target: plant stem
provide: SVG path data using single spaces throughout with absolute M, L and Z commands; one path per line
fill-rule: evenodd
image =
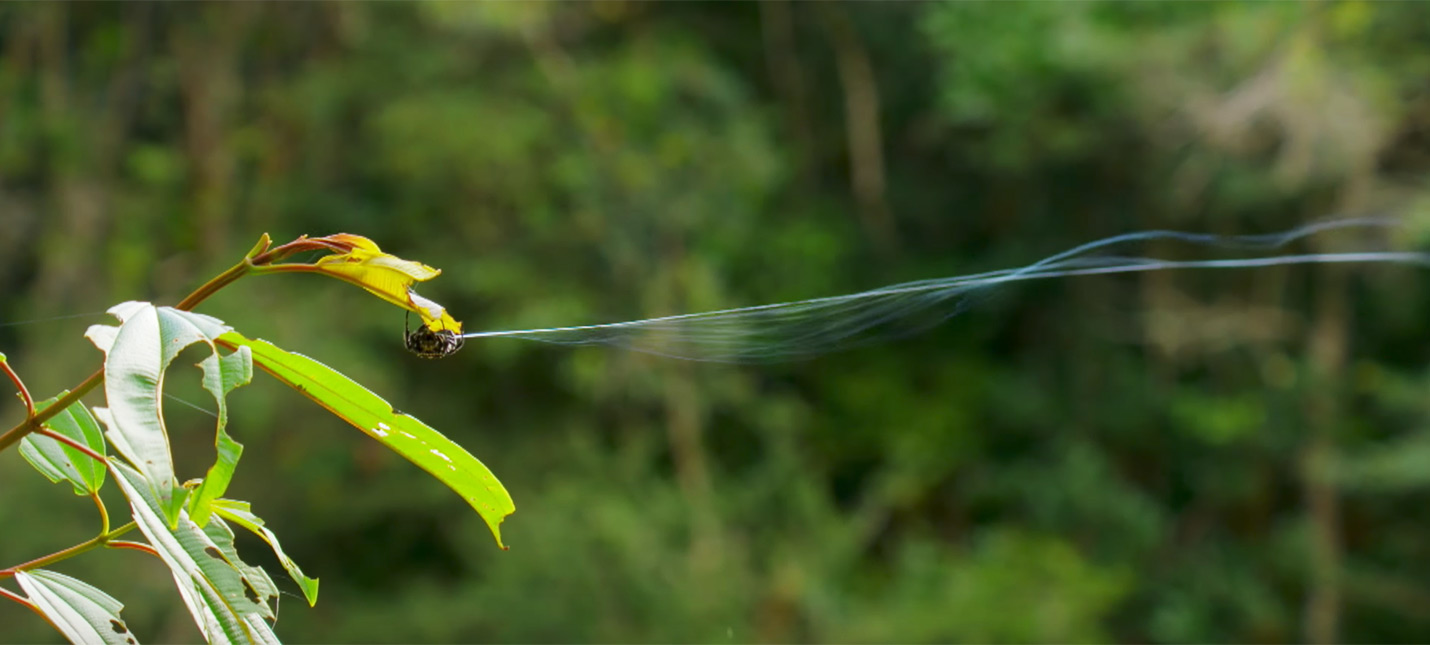
M 38 608 L 35 604 L 26 598 L 8 590 L 0 587 L 0 596 L 14 601 L 27 607 L 48 621 L 49 619 Z
M 104 533 L 84 542 L 46 556 L 5 569 L 0 570 L 0 578 L 12 577 L 18 571 L 38 568 L 67 559 L 107 544 L 115 538 L 137 528 L 137 522 L 131 522 L 112 531 Z
M 115 540 L 105 544 L 106 548 L 123 549 L 127 549 L 141 551 L 159 558 L 157 550 L 152 546 L 148 544 L 137 542 Z
M 67 395 L 43 411 L 35 412 L 32 407 L 26 420 L 0 435 L 0 452 L 7 450 L 25 436 L 38 430 L 45 421 L 67 408 L 103 382 L 105 370 L 101 367 Z M 255 266 L 246 256 L 242 261 L 204 284 L 176 305 L 175 309 L 190 310 L 222 288 L 249 273 Z
M 0 357 L 0 370 L 3 370 L 12 381 L 24 402 L 27 412 L 27 419 L 34 416 L 36 412 L 33 400 L 30 394 L 20 378 L 6 360 Z
M 107 461 L 105 457 L 99 454 L 92 449 L 67 436 L 61 434 L 49 428 L 43 427 L 34 433 L 39 434 L 55 440 L 83 453 L 90 458 L 107 465 Z
M 96 491 L 91 491 L 90 496 L 94 502 L 100 515 L 102 523 L 101 534 L 107 534 L 110 529 L 110 522 L 107 510 L 102 500 Z
M 45 409 L 31 414 L 26 420 L 0 435 L 0 452 L 3 452 L 25 436 L 39 429 L 44 422 L 66 409 L 100 384 L 104 378 L 104 373 L 102 368 L 92 374 L 69 393 Z
M 222 288 L 246 275 L 254 268 L 253 263 L 245 257 L 242 261 L 207 282 L 173 307 L 185 311 L 190 310 Z

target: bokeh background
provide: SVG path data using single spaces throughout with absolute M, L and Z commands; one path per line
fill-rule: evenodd
M 1430 3 L 1057 3 L 839 4 L 769 3 L 12 3 L 0 5 L 0 323 L 93 312 L 130 298 L 170 304 L 239 258 L 258 238 L 352 232 L 444 271 L 422 289 L 475 330 L 602 322 L 857 291 L 899 281 L 1018 266 L 1091 239 L 1153 227 L 1224 233 L 1272 232 L 1331 215 L 1426 213 L 1430 144 Z M 345 284 L 301 275 L 244 280 L 202 307 L 245 333 L 324 360 L 467 446 L 503 479 L 518 503 L 499 552 L 477 515 L 441 484 L 264 375 L 233 395 L 232 433 L 248 446 L 230 495 L 249 500 L 323 589 L 316 609 L 287 595 L 277 630 L 289 642 L 1423 642 L 1430 639 L 1430 428 L 1427 276 L 1420 268 L 1355 266 L 1079 278 L 1013 287 L 926 335 L 792 364 L 699 364 L 613 350 L 480 340 L 444 362 L 417 360 L 401 348 L 402 313 Z M 13 564 L 90 537 L 98 524 L 88 503 L 38 476 L 12 450 L 0 456 L 0 562 Z M 58 567 L 112 592 L 145 642 L 188 642 L 198 638 L 163 566 L 135 552 L 91 553 Z M 101 358 L 81 335 L 94 316 L 0 327 L 0 349 L 45 396 L 80 381 Z M 212 419 L 169 403 L 181 477 L 200 476 L 212 457 Z M 57 634 L 16 604 L 0 603 L 0 641 L 53 642 Z M 171 376 L 170 391 L 202 405 L 196 369 Z M 239 546 L 256 563 L 273 563 L 260 541 Z M 8 394 L 0 402 L 7 428 L 22 412 Z M 1400 241 L 1412 249 L 1426 227 L 1412 225 Z

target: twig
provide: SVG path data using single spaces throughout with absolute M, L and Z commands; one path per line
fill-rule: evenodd
M 0 435 L 0 453 L 16 443 L 25 436 L 39 429 L 44 422 L 66 409 L 104 381 L 104 369 L 100 368 L 68 394 L 62 397 L 52 405 L 43 410 L 32 413 L 26 420 Z
M 14 384 L 24 402 L 27 412 L 27 419 L 35 416 L 36 412 L 34 403 L 30 394 L 17 373 L 13 369 L 6 360 L 0 357 L 0 370 L 4 371 Z
M 159 558 L 158 550 L 148 544 L 138 542 L 114 540 L 105 544 L 106 548 L 123 549 L 127 549 L 141 551 Z
M 137 523 L 131 522 L 110 532 L 99 535 L 91 539 L 68 548 L 0 571 L 0 578 L 12 577 L 17 571 L 39 568 L 59 561 L 67 559 L 110 543 L 117 537 L 137 528 Z

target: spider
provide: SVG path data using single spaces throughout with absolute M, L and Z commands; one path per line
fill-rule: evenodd
M 464 338 L 452 331 L 446 329 L 434 331 L 422 323 L 416 331 L 410 330 L 410 311 L 405 318 L 405 328 L 404 339 L 406 348 L 413 353 L 420 357 L 430 359 L 438 359 L 447 357 L 455 353 L 464 346 Z

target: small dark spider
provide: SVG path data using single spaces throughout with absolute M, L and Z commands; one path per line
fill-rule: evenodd
M 464 338 L 452 331 L 446 329 L 434 331 L 422 323 L 416 331 L 410 330 L 410 312 L 406 318 L 404 338 L 406 348 L 419 357 L 430 359 L 438 359 L 447 357 L 455 353 L 464 346 Z

